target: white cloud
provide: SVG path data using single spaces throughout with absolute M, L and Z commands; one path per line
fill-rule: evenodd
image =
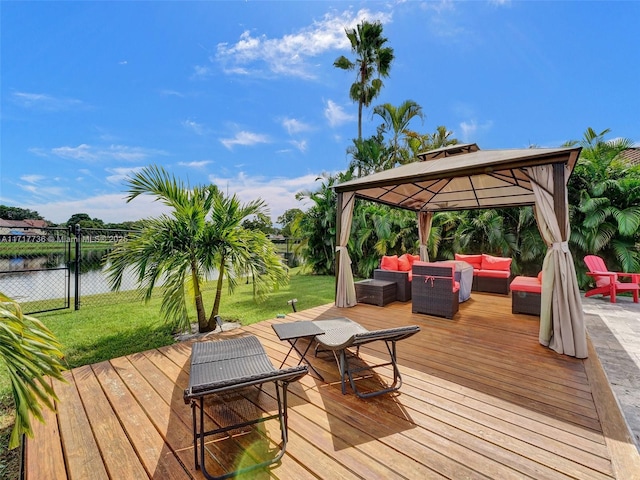
M 96 147 L 85 144 L 81 144 L 75 147 L 69 146 L 55 147 L 48 151 L 40 148 L 33 148 L 29 150 L 33 153 L 43 156 L 50 154 L 63 158 L 92 162 L 111 160 L 118 160 L 131 162 L 136 161 L 142 161 L 152 156 L 167 155 L 162 150 L 148 149 L 141 147 L 134 147 L 122 145 L 112 145 L 105 147 L 100 146 Z
M 123 167 L 119 167 L 115 168 L 108 168 L 105 170 L 111 174 L 106 177 L 106 181 L 113 184 L 120 184 L 127 178 L 140 171 L 144 167 L 133 167 L 129 168 Z
M 222 43 L 218 44 L 216 56 L 210 60 L 219 62 L 227 74 L 259 75 L 283 75 L 310 78 L 315 77 L 307 60 L 332 50 L 350 50 L 350 44 L 345 34 L 345 28 L 353 28 L 364 19 L 371 21 L 390 22 L 392 17 L 391 12 L 373 12 L 365 9 L 355 12 L 348 10 L 340 13 L 336 12 L 327 13 L 323 18 L 291 34 L 278 38 L 269 38 L 265 35 L 255 36 L 248 30 L 243 32 L 236 44 Z
M 346 113 L 344 109 L 340 106 L 331 100 L 328 100 L 325 107 L 324 114 L 328 121 L 331 127 L 336 127 L 356 119 L 355 115 Z
M 208 160 L 204 160 L 202 161 L 182 162 L 178 162 L 178 165 L 181 166 L 198 169 L 203 168 L 207 165 L 211 164 L 213 162 Z
M 85 106 L 83 102 L 79 100 L 71 98 L 57 97 L 48 94 L 24 92 L 13 92 L 12 97 L 13 101 L 23 107 L 48 111 L 57 111 L 66 110 L 83 107 Z
M 192 120 L 185 120 L 181 123 L 185 128 L 189 129 L 196 133 L 198 135 L 204 135 L 205 131 L 205 129 L 203 125 L 196 122 Z
M 125 203 L 125 193 L 115 193 L 71 200 L 35 202 L 22 207 L 36 211 L 45 218 L 56 223 L 66 222 L 73 214 L 81 212 L 86 213 L 92 218 L 98 218 L 107 223 L 118 223 L 126 221 L 131 221 L 158 216 L 169 211 L 163 203 L 154 201 L 152 197 L 143 195 L 138 197 L 129 203 Z
M 30 198 L 40 199 L 43 200 L 54 197 L 60 197 L 68 194 L 68 189 L 58 186 L 48 186 L 40 183 L 41 179 L 36 182 L 28 182 L 25 184 L 18 184 L 18 187 L 29 194 Z
M 32 201 L 20 206 L 37 211 L 45 218 L 56 223 L 66 222 L 74 213 L 85 212 L 92 218 L 98 218 L 108 223 L 116 223 L 154 217 L 170 212 L 168 208 L 160 202 L 154 201 L 153 197 L 144 194 L 126 204 L 124 191 L 119 193 L 105 194 L 71 200 L 56 201 L 32 196 Z M 320 185 L 317 181 L 318 175 L 311 174 L 293 178 L 274 178 L 252 177 L 241 173 L 234 177 L 219 177 L 212 175 L 207 179 L 216 185 L 229 195 L 236 194 L 242 202 L 254 201 L 260 198 L 267 204 L 273 222 L 287 210 L 294 208 L 305 210 L 311 206 L 307 201 L 299 201 L 295 199 L 296 193 L 305 190 L 315 191 Z M 114 168 L 114 175 L 125 174 L 124 170 Z M 42 187 L 33 186 L 35 192 Z M 68 192 L 63 197 L 69 198 Z
M 306 152 L 308 147 L 307 142 L 306 140 L 297 141 L 293 140 L 289 142 L 296 147 L 295 148 L 299 150 L 301 152 Z
M 232 138 L 220 139 L 221 143 L 228 149 L 230 150 L 236 145 L 249 146 L 262 143 L 269 143 L 270 141 L 267 135 L 250 132 L 246 131 L 240 131 Z
M 242 202 L 254 201 L 260 198 L 268 205 L 271 219 L 275 223 L 276 219 L 289 209 L 296 208 L 306 210 L 310 205 L 306 202 L 295 200 L 295 194 L 303 190 L 314 190 L 318 188 L 317 175 L 311 174 L 293 178 L 268 178 L 247 176 L 243 172 L 234 177 L 220 177 L 213 175 L 209 175 L 209 181 L 217 185 L 221 190 L 230 195 L 236 194 Z
M 483 134 L 491 129 L 493 125 L 493 121 L 487 121 L 479 125 L 476 120 L 472 120 L 468 121 L 464 121 L 460 123 L 460 128 L 462 132 L 462 142 L 469 142 L 474 141 L 479 135 Z
M 289 135 L 311 130 L 311 126 L 300 121 L 296 119 L 290 118 L 285 118 L 281 121 L 283 126 L 287 131 Z
M 184 94 L 178 91 L 169 89 L 161 89 L 158 93 L 162 96 L 175 96 L 181 98 L 185 98 Z
M 197 65 L 195 66 L 194 67 L 194 72 L 191 77 L 191 79 L 204 79 L 208 77 L 212 74 L 210 67 Z
M 51 148 L 51 153 L 57 156 L 64 158 L 83 160 L 91 161 L 96 160 L 97 157 L 90 146 L 86 144 L 82 144 L 75 147 L 65 146 L 61 147 Z
M 36 184 L 40 182 L 41 181 L 46 179 L 46 177 L 41 175 L 36 174 L 33 174 L 29 175 L 24 175 L 20 177 L 21 180 L 31 184 Z

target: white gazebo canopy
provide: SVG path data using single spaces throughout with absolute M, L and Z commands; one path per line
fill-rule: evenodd
M 334 187 L 337 194 L 337 282 L 336 305 L 341 308 L 356 305 L 355 291 L 349 256 L 347 250 L 354 200 L 360 198 L 418 212 L 421 258 L 426 259 L 426 246 L 433 213 L 442 211 L 534 205 L 539 229 L 549 248 L 543 264 L 543 277 L 540 334 L 540 342 L 558 352 L 582 358 L 587 356 L 586 337 L 581 300 L 572 257 L 568 248 L 569 226 L 566 184 L 580 155 L 581 148 L 563 148 L 491 150 L 480 150 L 476 144 L 462 144 L 429 151 L 418 155 L 420 161 L 415 162 L 342 183 Z

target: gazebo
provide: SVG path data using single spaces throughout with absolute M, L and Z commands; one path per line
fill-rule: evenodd
M 336 307 L 348 307 L 356 305 L 355 289 L 347 245 L 350 233 L 354 200 L 359 198 L 417 212 L 418 219 L 421 259 L 428 260 L 426 245 L 434 212 L 533 205 L 538 228 L 548 247 L 542 269 L 543 273 L 539 341 L 559 353 L 581 358 L 587 358 L 587 345 L 583 311 L 573 259 L 567 243 L 570 232 L 566 184 L 580 155 L 581 148 L 543 148 L 492 150 L 480 150 L 476 144 L 461 144 L 429 151 L 418 155 L 419 161 L 342 183 L 334 187 L 337 195 L 337 249 L 336 266 L 337 278 Z

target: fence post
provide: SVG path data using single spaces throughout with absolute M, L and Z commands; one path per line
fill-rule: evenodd
M 75 224 L 75 234 L 76 238 L 75 247 L 75 269 L 74 276 L 75 280 L 74 293 L 74 309 L 79 311 L 80 305 L 80 300 L 79 296 L 80 292 L 80 274 L 81 252 L 81 228 L 79 224 Z

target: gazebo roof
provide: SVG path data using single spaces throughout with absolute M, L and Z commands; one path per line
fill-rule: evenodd
M 480 150 L 476 144 L 464 144 L 446 147 L 418 154 L 420 161 L 415 162 L 342 183 L 335 187 L 336 192 L 355 192 L 357 197 L 414 211 L 441 211 L 533 205 L 535 200 L 526 167 L 561 163 L 567 165 L 571 174 L 582 148 L 543 148 L 492 150 Z

